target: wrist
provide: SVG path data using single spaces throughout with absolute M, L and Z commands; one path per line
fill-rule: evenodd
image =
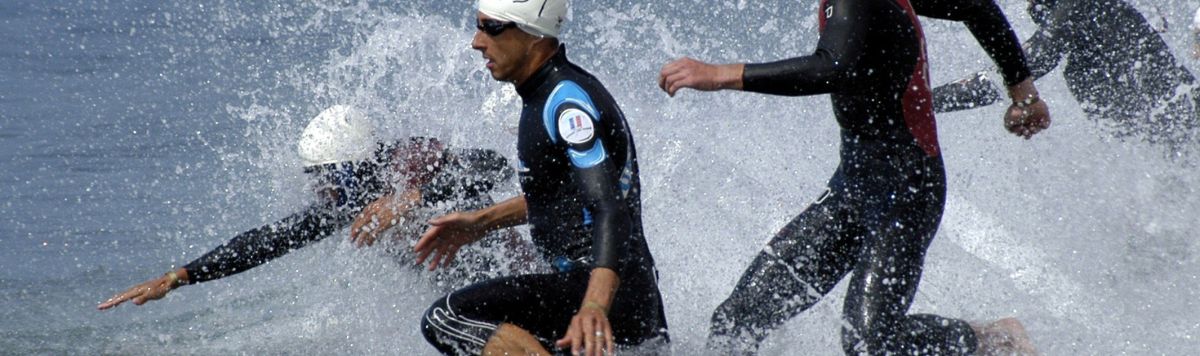
M 169 290 L 176 289 L 180 284 L 180 279 L 175 271 L 169 271 L 164 276 L 166 279 L 167 286 Z
M 165 278 L 167 278 L 169 287 L 171 289 L 175 289 L 181 286 L 188 284 L 189 280 L 187 270 L 183 268 L 179 268 L 174 270 L 170 271 L 165 274 Z
M 1040 98 L 1036 93 L 1022 98 L 1014 98 L 1013 105 L 1023 109 L 1029 107 L 1038 103 L 1042 100 Z
M 1009 87 L 1009 96 L 1015 105 L 1021 107 L 1026 107 L 1035 104 L 1041 100 L 1039 94 L 1031 78 L 1025 80 Z
M 719 89 L 725 89 L 742 90 L 743 86 L 744 64 L 727 64 L 719 66 L 720 79 L 719 83 L 720 87 Z
M 608 314 L 608 307 L 601 304 L 597 302 L 591 301 L 584 301 L 580 309 L 593 309 L 598 311 L 606 315 Z
M 482 209 L 465 212 L 465 216 L 469 225 L 479 230 L 484 231 L 495 229 L 498 224 L 498 219 L 495 218 L 495 214 L 489 209 Z

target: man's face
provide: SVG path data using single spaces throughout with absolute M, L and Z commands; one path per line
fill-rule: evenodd
M 496 34 L 489 34 L 482 30 L 477 30 L 472 42 L 472 48 L 480 51 L 487 61 L 486 65 L 495 80 L 509 82 L 516 81 L 522 70 L 528 60 L 531 36 L 513 26 L 509 26 Z M 487 21 L 498 21 L 479 12 L 476 19 L 480 23 Z

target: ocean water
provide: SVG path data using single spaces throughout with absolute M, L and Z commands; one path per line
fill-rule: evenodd
M 512 158 L 519 102 L 510 86 L 493 81 L 468 43 L 473 32 L 471 2 L 326 1 L 322 2 L 0 0 L 0 337 L 0 354 L 434 354 L 419 335 L 418 316 L 441 292 L 423 276 L 380 249 L 356 249 L 337 236 L 237 276 L 176 290 L 163 300 L 101 312 L 94 306 L 118 291 L 187 262 L 239 232 L 282 217 L 309 202 L 294 145 L 306 120 L 332 104 L 363 107 L 388 135 L 436 135 L 455 145 L 496 149 Z M 939 116 L 939 129 L 948 172 L 949 198 L 942 226 L 926 258 L 926 271 L 913 310 L 979 321 L 1014 315 L 1024 321 L 1035 344 L 1047 355 L 1192 354 L 1200 352 L 1200 243 L 1200 171 L 1195 164 L 1165 159 L 1159 147 L 1112 138 L 1102 126 L 1086 118 L 1056 72 L 1038 84 L 1056 119 L 1051 129 L 1027 142 L 1005 133 L 1000 124 L 1000 106 Z M 658 262 L 675 354 L 701 354 L 710 314 L 770 235 L 818 195 L 837 162 L 837 129 L 826 97 L 787 98 L 738 93 L 664 95 L 655 85 L 658 68 L 672 58 L 688 56 L 714 61 L 764 61 L 808 53 L 816 39 L 813 1 L 577 2 L 565 36 L 573 60 L 594 72 L 614 94 L 632 124 L 642 160 L 646 230 Z M 763 354 L 840 355 L 839 333 L 842 286 L 820 303 L 770 336 Z M 962 25 L 925 19 L 934 84 L 956 79 L 991 65 Z M 1144 0 L 1136 4 L 1157 22 L 1169 23 L 1167 37 L 1177 56 L 1197 74 L 1200 63 L 1187 59 L 1187 25 L 1200 1 Z M 1022 38 L 1033 30 L 1021 1 L 1000 1 Z M 518 193 L 512 185 L 494 193 L 498 199 Z

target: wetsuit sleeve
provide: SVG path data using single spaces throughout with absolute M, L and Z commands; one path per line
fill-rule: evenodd
M 858 7 L 867 6 L 868 1 L 831 1 L 832 16 L 828 18 L 818 40 L 817 49 L 811 55 L 769 63 L 746 64 L 743 75 L 743 90 L 758 93 L 794 96 L 824 94 L 850 89 L 854 87 L 849 81 L 853 76 L 849 75 L 852 69 L 857 67 L 862 55 L 865 38 L 861 37 L 868 33 L 869 21 L 855 20 L 865 14 Z
M 622 275 L 621 255 L 626 249 L 632 233 L 631 209 L 624 202 L 618 178 L 621 174 L 611 156 L 612 148 L 607 146 L 615 143 L 602 122 L 593 105 L 577 105 L 570 102 L 591 103 L 590 99 L 583 97 L 559 106 L 554 112 L 555 117 L 553 130 L 562 144 L 577 182 L 580 195 L 584 200 L 592 219 L 592 250 L 593 266 L 597 268 L 610 268 Z
M 1014 85 L 1030 77 L 1030 70 L 1018 39 L 1007 19 L 994 0 L 912 0 L 912 4 L 918 15 L 941 19 L 963 22 L 1000 69 L 1006 85 Z
M 1041 25 L 1031 38 L 1025 43 L 1025 49 L 1029 58 L 1032 75 L 1035 80 L 1049 73 L 1057 67 L 1068 48 L 1069 41 L 1064 40 L 1068 34 L 1066 27 L 1070 22 L 1070 18 L 1072 2 L 1060 2 L 1054 9 L 1047 14 Z
M 1001 100 L 1003 96 L 996 85 L 987 77 L 987 72 L 980 72 L 968 78 L 936 87 L 932 91 L 935 113 L 941 113 L 959 111 L 993 104 Z
M 335 214 L 332 210 L 322 207 L 312 207 L 302 212 L 287 217 L 277 222 L 239 234 L 229 241 L 184 266 L 188 273 L 190 283 L 198 283 L 230 276 L 250 269 L 328 236 L 349 223 L 349 214 Z
M 513 175 L 513 171 L 505 157 L 494 150 L 474 149 L 465 149 L 447 153 L 452 158 L 430 183 L 422 187 L 423 203 L 430 204 L 459 198 L 472 199 L 487 194 L 500 183 L 509 180 Z

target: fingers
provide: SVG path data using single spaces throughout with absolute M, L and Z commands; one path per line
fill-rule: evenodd
M 430 271 L 436 270 L 439 266 L 443 266 L 445 260 L 447 255 L 447 251 L 450 247 L 443 245 L 439 246 L 436 253 L 433 258 L 428 269 Z
M 417 260 L 417 264 L 423 264 L 425 260 L 433 250 L 436 241 L 439 235 L 444 228 L 441 226 L 433 225 L 422 235 L 418 242 L 414 247 L 414 251 L 418 253 Z
M 144 282 L 110 298 L 98 306 L 98 310 L 106 310 L 117 306 L 136 297 L 140 297 L 148 292 L 149 288 L 145 285 L 149 282 Z M 136 299 L 135 304 L 140 305 L 143 303 L 136 303 Z
M 684 88 L 696 88 L 696 80 L 693 72 L 686 68 L 681 68 L 681 69 L 669 75 L 665 80 L 667 86 L 666 90 L 669 95 L 673 97 L 678 91 Z
M 148 301 L 152 299 L 158 299 L 156 298 L 152 298 L 153 290 L 154 286 L 150 284 L 142 284 L 137 290 L 137 295 L 132 298 L 132 302 L 136 305 L 143 305 Z
M 606 344 L 605 350 L 607 351 L 606 355 L 615 355 L 615 343 L 612 330 L 611 325 L 605 318 L 602 324 L 602 329 L 604 332 L 604 341 Z
M 106 310 L 122 304 L 130 298 L 125 293 L 121 293 L 114 296 L 97 306 L 98 310 Z
M 563 349 L 570 348 L 572 355 L 578 355 L 578 351 L 577 342 L 576 343 L 577 338 L 573 334 L 571 329 L 569 329 L 564 337 L 560 339 L 555 342 L 555 347 L 559 349 Z
M 389 228 L 391 226 L 383 226 L 376 216 L 372 215 L 363 226 L 360 233 L 357 237 L 355 243 L 357 247 L 372 246 L 377 238 L 377 233 Z
M 1010 132 L 1023 138 L 1028 139 L 1046 129 L 1050 126 L 1050 119 L 1047 108 L 1044 103 L 1022 108 L 1015 105 L 1011 106 L 1005 117 L 1005 128 Z
M 571 353 L 578 356 L 581 352 L 581 348 L 584 344 L 584 334 L 582 331 L 580 323 L 579 316 L 575 316 L 572 320 L 571 326 L 568 330 L 568 334 L 571 339 Z
M 581 323 L 584 342 L 584 354 L 589 356 L 597 354 L 599 349 L 597 342 L 598 337 L 604 336 L 596 334 L 597 329 L 595 324 L 595 320 L 591 318 L 580 318 L 583 319 Z
M 351 226 L 350 240 L 353 241 L 355 240 L 369 220 L 363 215 L 361 215 L 355 219 Z
M 458 219 L 459 213 L 453 213 L 449 214 L 436 217 L 427 222 L 432 226 L 439 226 L 447 224 L 454 220 Z
M 683 77 L 686 77 L 685 68 L 686 70 L 686 65 L 690 59 L 685 57 L 671 62 L 665 65 L 660 72 L 659 81 L 659 86 L 663 91 L 667 92 L 669 96 L 673 97 L 679 88 L 675 85 L 678 80 Z
M 440 256 L 435 256 L 434 261 L 428 270 L 432 271 L 439 267 L 447 268 L 454 259 L 459 248 L 458 246 L 448 245 L 449 246 L 444 246 L 439 250 Z
M 560 349 L 570 347 L 571 355 L 579 355 L 598 356 L 615 354 L 615 343 L 611 327 L 606 317 L 601 314 L 589 312 L 582 312 L 574 316 L 563 337 L 555 342 L 555 346 Z
M 669 74 L 665 65 L 664 67 L 660 72 L 660 74 L 658 78 L 658 84 L 659 88 L 665 92 L 667 87 L 665 83 L 666 79 Z
M 423 265 L 426 260 L 434 251 L 432 247 L 421 250 L 416 250 L 418 254 L 417 256 L 416 263 L 418 265 Z M 437 258 L 435 254 L 435 259 Z

